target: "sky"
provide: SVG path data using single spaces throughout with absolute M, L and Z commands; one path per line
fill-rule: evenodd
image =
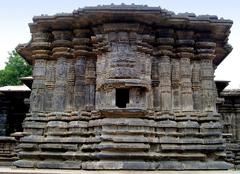
M 233 50 L 218 67 L 215 72 L 215 80 L 226 80 L 231 81 L 227 89 L 240 88 L 240 16 L 240 0 L 168 0 L 111 0 L 113 1 L 105 0 L 99 0 L 95 1 L 91 0 L 23 0 L 3 0 L 0 5 L 0 69 L 3 69 L 7 60 L 8 54 L 10 52 L 20 43 L 26 43 L 30 41 L 31 37 L 28 24 L 32 22 L 33 16 L 37 16 L 43 14 L 53 15 L 62 12 L 71 13 L 73 10 L 87 6 L 106 5 L 113 3 L 118 5 L 122 3 L 129 4 L 134 3 L 140 5 L 157 6 L 177 13 L 188 12 L 192 12 L 198 15 L 202 15 L 207 14 L 216 15 L 225 19 L 231 19 L 234 23 L 231 29 L 231 33 L 229 38 L 229 42 L 232 46 Z

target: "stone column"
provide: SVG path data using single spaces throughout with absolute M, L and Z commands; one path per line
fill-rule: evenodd
M 159 61 L 158 60 L 155 56 L 152 61 L 152 70 L 151 74 L 152 82 L 153 98 L 153 107 L 157 110 L 161 109 L 160 108 L 160 99 L 159 95 L 160 97 L 159 90 L 159 79 L 158 64 Z
M 79 110 L 84 109 L 85 103 L 85 74 L 86 62 L 86 58 L 84 57 L 80 57 L 76 59 L 75 68 L 75 81 L 74 92 L 74 96 L 75 106 L 77 110 Z
M 73 59 L 68 59 L 67 62 L 67 86 L 66 103 L 66 110 L 67 112 L 71 112 L 75 110 L 74 103 L 74 91 L 75 75 L 75 60 Z
M 193 109 L 192 86 L 192 82 L 191 84 L 192 76 L 192 72 L 191 67 L 190 60 L 193 56 L 194 49 L 193 47 L 194 43 L 193 36 L 194 33 L 190 31 L 177 31 L 177 36 L 178 38 L 176 42 L 177 46 L 177 56 L 179 57 L 180 61 L 180 69 L 181 97 L 181 103 L 182 111 L 192 111 Z
M 67 104 L 67 100 L 68 84 L 67 78 L 68 74 L 68 70 L 67 59 L 71 59 L 72 57 L 72 49 L 71 51 L 72 44 L 71 39 L 72 41 L 72 35 L 71 31 L 53 31 L 54 39 L 53 44 L 52 42 L 53 50 L 52 48 L 53 53 L 52 55 L 54 59 L 57 59 L 56 70 L 56 79 L 54 93 L 54 98 L 53 105 L 54 111 L 62 112 L 65 111 Z
M 192 83 L 193 99 L 193 109 L 196 111 L 201 111 L 202 107 L 202 102 L 201 91 L 201 87 L 200 70 L 200 61 L 198 59 L 194 58 L 193 59 L 191 62 L 192 66 Z
M 214 54 L 216 45 L 214 42 L 196 42 L 197 54 L 198 52 L 197 57 L 202 60 L 200 60 L 201 76 L 201 81 L 202 97 L 203 101 L 202 102 L 202 107 L 203 111 L 214 111 L 215 109 L 215 101 L 214 97 L 217 97 L 215 96 L 214 82 L 214 71 L 212 61 L 215 56 Z
M 56 69 L 55 64 L 56 66 L 56 61 L 54 60 L 49 60 L 48 62 L 47 60 L 46 71 L 46 79 L 45 84 L 46 88 L 45 99 L 44 105 L 45 103 L 45 111 L 48 112 L 52 112 L 53 110 L 53 98 L 55 85 L 56 73 Z
M 86 67 L 87 57 L 89 54 L 88 49 L 89 51 L 89 46 L 88 46 L 90 41 L 89 36 L 89 30 L 85 29 L 76 29 L 72 32 L 74 32 L 74 37 L 73 41 L 74 47 L 74 55 L 76 60 L 75 65 L 75 79 L 74 92 L 74 96 L 75 106 L 77 110 L 84 110 L 85 108 L 85 79 Z
M 35 60 L 33 70 L 33 78 L 34 80 L 32 86 L 32 90 L 30 98 L 30 111 L 33 112 L 42 112 L 46 109 L 44 109 L 44 104 L 45 98 L 44 100 L 45 92 L 45 85 L 46 65 L 46 61 L 49 57 L 50 49 L 50 45 L 49 40 L 50 34 L 46 32 L 37 32 L 33 34 L 32 35 L 33 40 L 31 44 L 31 48 L 33 49 L 32 54 L 33 59 Z
M 170 111 L 172 110 L 172 106 L 171 83 L 171 57 L 173 57 L 173 51 L 172 53 L 174 41 L 172 34 L 174 30 L 170 30 L 166 29 L 168 30 L 160 30 L 159 33 L 159 37 L 157 40 L 158 45 L 159 43 L 157 55 L 159 56 L 158 73 L 159 71 L 159 86 L 160 98 L 160 102 L 161 110 L 164 111 Z
M 172 77 L 171 75 L 172 79 L 171 79 L 172 81 L 172 103 L 173 111 L 181 111 L 181 105 L 180 88 L 180 62 L 178 58 L 176 57 L 174 58 L 173 58 L 171 62 L 172 62 Z
M 85 78 L 86 76 L 85 83 L 86 83 L 85 90 L 85 99 L 86 109 L 94 109 L 95 103 L 95 96 L 96 78 L 96 59 L 92 57 L 90 58 L 88 58 L 86 63 L 86 67 Z
M 19 166 L 23 166 L 34 167 L 34 162 L 33 164 L 32 159 L 39 160 L 39 157 L 33 155 L 40 151 L 39 144 L 41 144 L 44 137 L 44 134 L 47 123 L 47 119 L 45 111 L 49 111 L 47 106 L 46 108 L 47 93 L 47 88 L 49 88 L 49 81 L 51 81 L 47 75 L 46 77 L 46 70 L 49 68 L 46 68 L 47 64 L 47 60 L 50 59 L 50 46 L 51 46 L 50 42 L 51 34 L 47 32 L 34 31 L 32 35 L 32 39 L 31 48 L 33 49 L 32 54 L 32 59 L 34 60 L 33 75 L 33 79 L 32 90 L 30 98 L 30 114 L 28 114 L 23 123 L 24 133 L 25 133 L 24 137 L 20 139 L 20 145 L 22 149 L 21 153 L 20 160 L 16 161 L 15 165 Z M 24 157 L 24 154 L 27 154 L 29 151 L 33 152 L 26 157 Z M 24 160 L 21 159 L 24 158 Z

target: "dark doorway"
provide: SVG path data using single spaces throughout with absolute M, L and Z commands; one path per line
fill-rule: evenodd
M 117 89 L 116 90 L 116 106 L 120 108 L 126 108 L 127 103 L 129 103 L 129 89 L 123 88 L 119 88 Z

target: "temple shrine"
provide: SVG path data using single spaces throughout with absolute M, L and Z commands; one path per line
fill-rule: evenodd
M 17 52 L 33 65 L 33 81 L 30 99 L 30 109 L 23 123 L 23 130 L 24 136 L 20 139 L 18 158 L 13 164 L 18 167 L 29 168 L 82 169 L 87 170 L 116 169 L 131 170 L 173 170 L 228 169 L 233 167 L 231 161 L 225 159 L 228 155 L 226 149 L 227 142 L 223 135 L 223 120 L 216 106 L 218 99 L 217 89 L 214 80 L 214 71 L 217 67 L 231 51 L 231 46 L 227 43 L 232 21 L 209 15 L 203 15 L 197 16 L 192 13 L 185 13 L 177 14 L 160 8 L 137 5 L 121 5 L 87 7 L 76 10 L 72 13 L 62 13 L 51 16 L 44 15 L 34 17 L 33 22 L 29 24 L 32 37 L 31 41 L 26 44 L 18 45 Z

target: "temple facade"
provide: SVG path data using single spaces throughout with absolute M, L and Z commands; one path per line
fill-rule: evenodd
M 86 169 L 126 169 L 149 170 L 225 169 L 232 168 L 231 164 L 225 161 L 226 157 L 226 142 L 223 136 L 223 126 L 222 119 L 216 108 L 217 94 L 216 86 L 214 82 L 214 70 L 229 53 L 231 49 L 227 42 L 231 26 L 233 21 L 207 15 L 197 16 L 191 13 L 176 14 L 158 7 L 152 7 L 133 5 L 112 5 L 106 6 L 88 7 L 76 10 L 72 13 L 63 13 L 52 16 L 38 16 L 33 18 L 33 23 L 29 24 L 32 38 L 28 44 L 18 45 L 17 52 L 34 65 L 32 90 L 30 100 L 30 110 L 23 124 L 24 136 L 20 141 L 19 160 L 13 163 L 18 167 L 37 168 Z

